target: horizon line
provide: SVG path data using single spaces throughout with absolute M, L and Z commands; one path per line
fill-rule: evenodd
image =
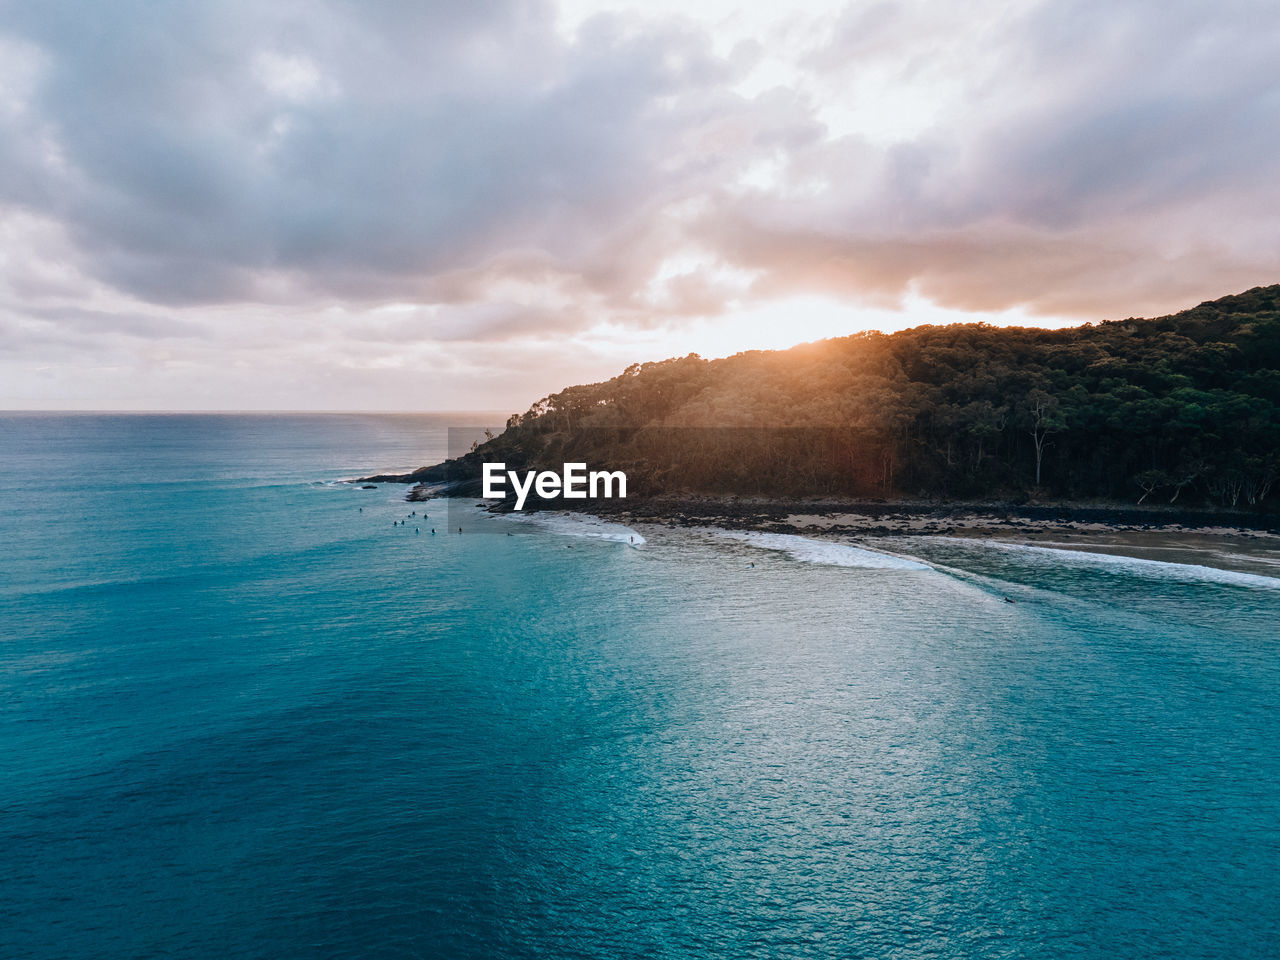
M 16 414 L 117 415 L 247 415 L 263 414 L 284 415 L 384 415 L 405 416 L 443 414 L 499 414 L 511 416 L 506 410 L 469 408 L 441 408 L 425 410 L 347 409 L 286 409 L 264 408 L 234 409 L 162 409 L 128 408 L 105 409 L 83 408 L 0 408 L 0 416 Z

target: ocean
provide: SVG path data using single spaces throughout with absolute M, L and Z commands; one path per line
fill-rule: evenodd
M 518 521 L 472 513 L 463 534 L 446 532 L 443 503 L 407 504 L 394 484 L 367 490 L 336 480 L 418 466 L 444 456 L 447 426 L 481 422 L 456 415 L 1 415 L 0 432 L 0 958 L 674 958 L 1277 957 L 1280 938 L 1280 578 L 946 537 L 853 544 L 711 530 L 633 530 L 561 515 Z

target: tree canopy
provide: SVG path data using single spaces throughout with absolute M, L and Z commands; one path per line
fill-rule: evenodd
M 503 433 L 479 447 L 476 457 L 537 465 L 571 459 L 635 471 L 640 491 L 674 493 L 988 498 L 1026 496 L 1123 501 L 1195 501 L 1231 507 L 1262 506 L 1272 499 L 1280 463 L 1280 286 L 1268 286 L 1205 303 L 1180 313 L 1153 319 L 1126 319 L 1057 330 L 968 324 L 918 327 L 892 334 L 870 332 L 807 344 L 783 351 L 751 351 L 711 362 L 694 355 L 629 367 L 609 381 L 565 388 L 512 417 Z

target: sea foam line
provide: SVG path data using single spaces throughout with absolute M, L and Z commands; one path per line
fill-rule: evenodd
M 831 541 L 804 537 L 799 535 L 746 531 L 711 529 L 706 531 L 716 537 L 738 541 L 757 548 L 783 552 L 798 561 L 823 565 L 869 569 L 931 570 L 927 564 L 908 558 Z
M 983 541 L 964 538 L 944 538 L 951 542 L 989 549 L 997 549 L 1015 554 L 1042 565 L 1046 564 L 1109 569 L 1151 579 L 1222 583 L 1262 589 L 1280 589 L 1280 578 L 1223 569 L 1196 564 L 1191 564 L 1085 551 L 997 541 Z
M 506 519 L 532 524 L 554 534 L 604 540 L 639 546 L 646 543 L 644 536 L 625 525 L 607 522 L 590 514 L 567 513 L 550 513 L 539 511 L 530 513 L 513 513 L 505 515 Z

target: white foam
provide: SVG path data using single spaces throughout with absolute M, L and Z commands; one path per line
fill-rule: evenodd
M 1036 563 L 1063 566 L 1101 568 L 1153 579 L 1222 583 L 1264 589 L 1280 589 L 1280 578 L 1198 565 L 1076 550 L 992 541 L 981 541 L 962 538 L 945 538 L 952 542 L 1010 552 Z
M 757 548 L 783 552 L 798 561 L 832 566 L 872 569 L 929 570 L 929 566 L 913 559 L 826 540 L 803 537 L 799 535 L 717 529 L 709 532 L 718 537 L 742 542 Z
M 533 524 L 550 532 L 561 535 L 606 540 L 637 546 L 643 545 L 646 541 L 644 537 L 633 529 L 621 524 L 606 522 L 592 515 L 560 512 L 552 513 L 539 511 L 531 513 L 513 513 L 505 515 L 508 519 Z

